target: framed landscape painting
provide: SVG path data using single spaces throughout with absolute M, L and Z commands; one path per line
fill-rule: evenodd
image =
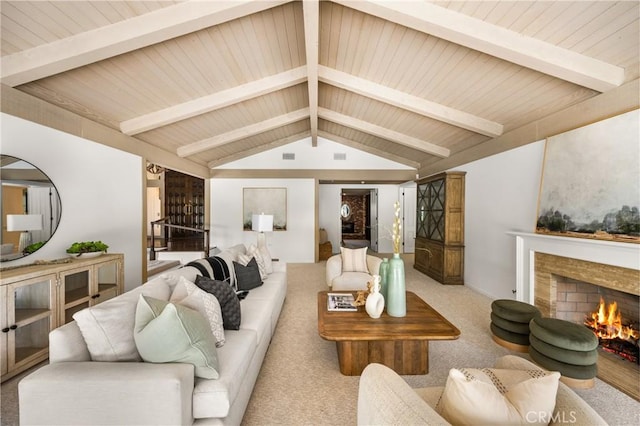
M 252 214 L 264 214 L 273 215 L 273 225 L 274 231 L 285 231 L 287 226 L 287 197 L 286 188 L 243 188 L 243 230 L 252 230 Z
M 574 237 L 590 238 L 640 243 L 640 141 L 640 111 L 636 110 L 555 136 L 547 138 L 538 209 L 536 232 Z

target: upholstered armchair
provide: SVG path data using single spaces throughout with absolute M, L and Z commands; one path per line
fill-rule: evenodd
M 445 387 L 411 388 L 402 377 L 386 366 L 373 363 L 365 368 L 360 379 L 357 410 L 357 425 L 403 424 L 438 425 L 451 425 L 438 407 L 444 397 Z M 583 425 L 606 425 L 605 420 L 590 406 L 572 390 L 560 381 L 555 392 L 555 406 L 550 414 L 546 416 L 545 424 L 556 425 L 568 424 Z M 494 368 L 513 372 L 513 376 L 525 373 L 533 377 L 543 374 L 544 370 L 525 359 L 512 355 L 507 355 L 498 359 Z M 487 392 L 476 392 L 461 396 L 459 387 L 452 393 L 469 405 L 485 404 L 490 410 L 494 401 Z M 531 421 L 537 416 L 547 414 L 532 410 L 523 414 Z M 477 420 L 464 422 L 459 420 L 455 423 L 468 424 L 480 424 Z M 494 421 L 481 423 L 499 423 L 496 419 L 497 413 L 491 412 Z M 536 396 L 525 393 L 530 399 L 537 400 Z M 504 371 L 500 374 L 511 374 Z M 466 404 L 457 404 L 458 407 Z
M 341 248 L 341 254 L 335 255 L 329 258 L 326 263 L 326 282 L 332 291 L 345 291 L 367 290 L 367 283 L 373 281 L 373 275 L 379 274 L 379 269 L 382 259 L 378 257 L 366 254 L 366 248 L 360 249 L 353 249 Z

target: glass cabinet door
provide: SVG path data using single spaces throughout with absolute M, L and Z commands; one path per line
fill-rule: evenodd
M 444 179 L 440 179 L 428 183 L 426 198 L 427 200 L 427 209 L 426 228 L 427 238 L 437 241 L 443 241 L 444 237 L 444 218 L 445 190 Z
M 84 268 L 82 269 L 72 270 L 61 273 L 60 302 L 61 309 L 59 321 L 61 325 L 72 321 L 73 314 L 85 308 L 90 306 L 91 284 L 91 268 Z
M 118 289 L 119 275 L 122 274 L 122 263 L 118 260 L 113 260 L 113 261 L 102 263 L 95 266 L 96 270 L 95 277 L 96 280 L 92 294 L 91 306 L 105 301 L 118 295 Z
M 428 207 L 427 196 L 429 185 L 427 184 L 419 184 L 417 187 L 417 201 L 416 224 L 416 236 L 426 238 L 427 236 L 427 230 L 426 226 L 427 220 L 427 213 Z
M 6 335 L 7 361 L 7 367 L 9 371 L 24 363 L 28 363 L 37 357 L 48 354 L 48 333 L 56 327 L 55 314 L 55 297 L 56 275 L 49 275 L 19 282 L 6 287 L 6 322 L 3 326 L 2 332 Z

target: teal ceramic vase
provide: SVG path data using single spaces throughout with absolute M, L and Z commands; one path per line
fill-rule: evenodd
M 380 285 L 380 292 L 386 301 L 387 300 L 388 294 L 388 288 L 387 283 L 388 279 L 389 263 L 387 258 L 383 258 L 379 268 L 379 274 L 381 278 Z
M 399 254 L 394 252 L 393 257 L 389 262 L 389 268 L 387 276 L 387 288 L 386 307 L 388 315 L 395 317 L 404 317 L 406 314 L 406 293 L 405 284 L 404 263 Z

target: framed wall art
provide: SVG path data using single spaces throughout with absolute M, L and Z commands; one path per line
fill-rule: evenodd
M 243 230 L 252 230 L 252 214 L 266 214 L 273 215 L 273 227 L 274 231 L 285 231 L 287 228 L 287 188 L 243 188 Z
M 547 139 L 539 199 L 536 229 L 536 233 L 560 234 L 564 236 L 610 240 L 640 243 L 640 140 L 640 111 L 636 110 L 552 137 Z

